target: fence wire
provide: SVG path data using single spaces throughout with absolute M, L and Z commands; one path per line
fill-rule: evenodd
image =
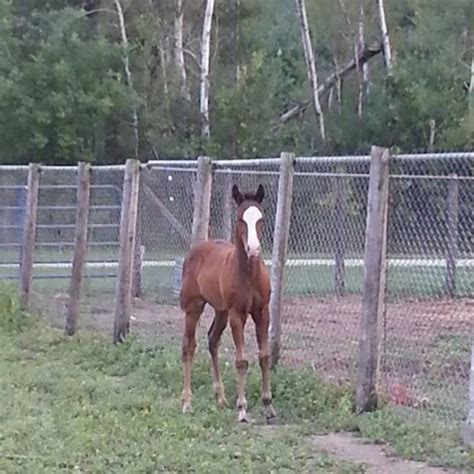
M 380 392 L 391 404 L 454 423 L 464 419 L 467 400 L 470 354 L 474 324 L 472 316 L 474 291 L 473 248 L 474 216 L 473 157 L 459 155 L 437 156 L 393 157 L 390 180 L 387 253 L 388 257 L 386 309 L 381 326 Z M 285 283 L 284 312 L 282 318 L 282 363 L 292 368 L 311 367 L 316 375 L 334 381 L 353 381 L 355 373 L 363 279 L 363 263 L 370 163 L 367 157 L 328 157 L 317 159 L 296 159 Z M 155 163 L 141 167 L 137 245 L 143 257 L 140 294 L 134 301 L 131 328 L 146 337 L 166 339 L 176 345 L 181 337 L 183 320 L 178 301 L 182 260 L 190 247 L 196 163 Z M 72 256 L 76 203 L 77 169 L 42 167 L 40 188 L 33 288 L 36 308 L 50 315 L 57 324 L 63 325 Z M 81 305 L 81 327 L 93 327 L 112 331 L 116 282 L 123 167 L 99 167 L 92 167 L 92 186 L 87 260 Z M 231 197 L 231 186 L 236 183 L 243 192 L 254 192 L 261 183 L 265 188 L 263 250 L 264 258 L 270 264 L 278 194 L 279 162 L 261 160 L 245 162 L 214 162 L 209 230 L 210 238 L 232 240 L 235 206 Z M 0 168 L 0 279 L 12 282 L 17 278 L 27 176 L 27 167 Z M 256 349 L 253 325 L 250 321 L 246 329 L 248 351 L 255 356 Z M 223 346 L 224 354 L 233 357 L 231 338 L 226 331 Z M 208 307 L 200 324 L 209 326 L 212 313 Z M 205 348 L 205 331 L 200 331 L 201 348 Z
M 405 266 L 389 266 L 387 277 L 386 311 L 384 319 L 381 373 L 386 396 L 390 402 L 404 407 L 421 409 L 425 412 L 449 420 L 462 420 L 465 415 L 468 398 L 470 352 L 473 332 L 472 301 L 474 286 L 472 259 L 472 200 L 467 200 L 474 184 L 469 177 L 457 177 L 439 176 L 433 179 L 427 179 L 421 176 L 393 178 L 390 184 L 388 257 L 408 259 Z M 449 262 L 452 257 L 455 269 L 450 277 Z M 450 193 L 454 190 L 456 202 L 450 204 Z M 450 230 L 449 220 L 457 221 L 455 227 Z

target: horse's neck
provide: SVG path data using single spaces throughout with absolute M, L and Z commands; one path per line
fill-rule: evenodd
M 235 244 L 234 255 L 239 273 L 242 279 L 243 280 L 250 281 L 254 280 L 257 276 L 258 271 L 260 263 L 260 258 L 248 258 L 247 254 L 243 246 L 242 242 L 237 240 Z

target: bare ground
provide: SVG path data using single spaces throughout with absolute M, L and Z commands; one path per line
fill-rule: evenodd
M 427 406 L 444 403 L 447 398 L 458 399 L 458 406 L 462 406 L 467 393 L 469 370 L 469 350 L 464 347 L 473 329 L 474 298 L 432 298 L 428 299 L 407 299 L 388 302 L 382 326 L 382 337 L 381 394 L 393 403 L 408 406 Z M 285 300 L 282 322 L 282 364 L 294 368 L 310 367 L 320 376 L 337 383 L 351 381 L 354 376 L 361 302 L 359 296 L 339 297 L 292 297 Z M 159 304 L 146 297 L 134 300 L 131 321 L 131 331 L 147 342 L 159 341 L 171 344 L 179 351 L 183 327 L 183 314 L 176 304 Z M 113 294 L 84 298 L 82 326 L 111 332 L 113 325 Z M 58 294 L 41 304 L 47 305 L 57 324 L 63 325 L 66 295 Z M 198 330 L 198 343 L 201 351 L 207 349 L 206 332 L 212 321 L 213 313 L 211 308 L 207 307 L 201 319 Z M 250 321 L 246 327 L 246 344 L 249 360 L 256 359 L 257 351 L 253 325 Z M 233 357 L 233 346 L 228 329 L 223 336 L 223 357 Z
M 329 452 L 332 456 L 347 461 L 363 465 L 365 474 L 445 474 L 458 473 L 461 471 L 429 466 L 423 463 L 413 461 L 403 460 L 389 455 L 384 447 L 380 445 L 366 444 L 362 438 L 355 438 L 351 433 L 333 433 L 326 435 L 313 437 L 314 443 L 316 449 Z

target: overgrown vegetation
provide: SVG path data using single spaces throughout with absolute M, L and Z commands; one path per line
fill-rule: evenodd
M 0 424 L 0 470 L 7 472 L 53 472 L 76 469 L 86 472 L 265 472 L 328 472 L 351 473 L 363 472 L 362 467 L 340 461 L 315 450 L 310 435 L 331 430 L 355 430 L 372 440 L 388 443 L 398 455 L 445 465 L 468 468 L 474 466 L 474 454 L 462 449 L 458 433 L 424 420 L 412 419 L 388 408 L 357 418 L 352 413 L 352 394 L 350 389 L 320 382 L 312 373 L 278 368 L 273 376 L 275 404 L 279 414 L 279 426 L 266 427 L 260 413 L 259 390 L 260 378 L 257 366 L 251 367 L 248 383 L 248 397 L 253 423 L 247 426 L 236 425 L 234 409 L 219 410 L 213 400 L 207 358 L 198 356 L 193 373 L 194 413 L 184 417 L 180 411 L 181 371 L 178 348 L 158 345 L 147 346 L 132 337 L 124 344 L 115 347 L 103 334 L 86 333 L 69 340 L 57 330 L 20 318 L 14 332 L 0 332 Z M 17 303 L 2 296 L 1 323 L 2 329 L 18 316 Z M 229 396 L 236 391 L 231 366 L 224 366 L 224 378 Z
M 0 331 L 7 333 L 12 332 L 16 332 L 24 330 L 30 327 L 33 323 L 32 319 L 29 314 L 22 310 L 17 296 L 16 289 L 13 285 L 0 284 Z
M 138 111 L 139 151 L 141 158 L 194 156 L 201 152 L 220 157 L 247 156 L 274 156 L 284 149 L 298 153 L 360 153 L 373 144 L 395 145 L 406 151 L 433 149 L 472 149 L 474 145 L 471 65 L 474 16 L 471 0 L 458 0 L 454 3 L 437 0 L 400 0 L 384 2 L 394 59 L 393 77 L 388 85 L 381 53 L 368 62 L 368 80 L 363 83 L 367 92 L 360 116 L 358 112 L 359 83 L 363 71 L 353 71 L 320 98 L 326 120 L 328 141 L 321 142 L 311 106 L 304 108 L 291 120 L 282 124 L 281 115 L 309 100 L 310 94 L 294 1 L 270 0 L 217 0 L 212 23 L 210 85 L 210 142 L 201 140 L 201 118 L 199 113 L 200 45 L 205 4 L 201 2 L 183 2 L 183 28 L 184 69 L 189 98 L 182 96 L 181 72 L 176 64 L 175 20 L 178 1 L 121 0 L 129 46 L 123 49 L 115 2 L 103 0 L 34 0 L 20 1 L 0 0 L 0 161 L 17 163 L 32 160 L 70 164 L 85 158 L 99 162 L 121 162 L 135 151 L 132 110 Z M 354 58 L 354 44 L 357 40 L 359 24 L 363 24 L 365 46 L 381 42 L 376 4 L 372 0 L 338 1 L 319 0 L 306 3 L 320 84 Z M 128 54 L 133 84 L 127 84 L 123 59 Z

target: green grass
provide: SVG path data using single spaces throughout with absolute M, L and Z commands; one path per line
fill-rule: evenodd
M 255 364 L 250 367 L 247 389 L 250 413 L 254 423 L 241 427 L 235 422 L 236 414 L 233 408 L 221 410 L 216 407 L 212 394 L 207 355 L 198 356 L 193 369 L 194 414 L 183 416 L 180 411 L 181 371 L 178 348 L 163 344 L 145 345 L 132 337 L 124 344 L 115 347 L 104 334 L 88 333 L 69 339 L 36 318 L 21 312 L 11 290 L 0 290 L 0 296 L 0 425 L 0 471 L 8 473 L 51 473 L 69 470 L 81 472 L 195 472 L 200 473 L 255 472 L 329 472 L 350 473 L 363 472 L 360 466 L 338 460 L 315 450 L 308 435 L 331 430 L 359 430 L 360 434 L 376 441 L 389 443 L 398 455 L 439 464 L 466 468 L 474 467 L 474 454 L 462 449 L 457 428 L 450 430 L 431 421 L 410 417 L 388 408 L 357 418 L 352 413 L 352 393 L 350 389 L 320 382 L 311 371 L 291 371 L 280 367 L 273 374 L 273 389 L 279 427 L 266 428 L 260 409 L 259 395 L 260 375 Z M 226 389 L 230 401 L 236 396 L 233 370 L 223 364 Z

